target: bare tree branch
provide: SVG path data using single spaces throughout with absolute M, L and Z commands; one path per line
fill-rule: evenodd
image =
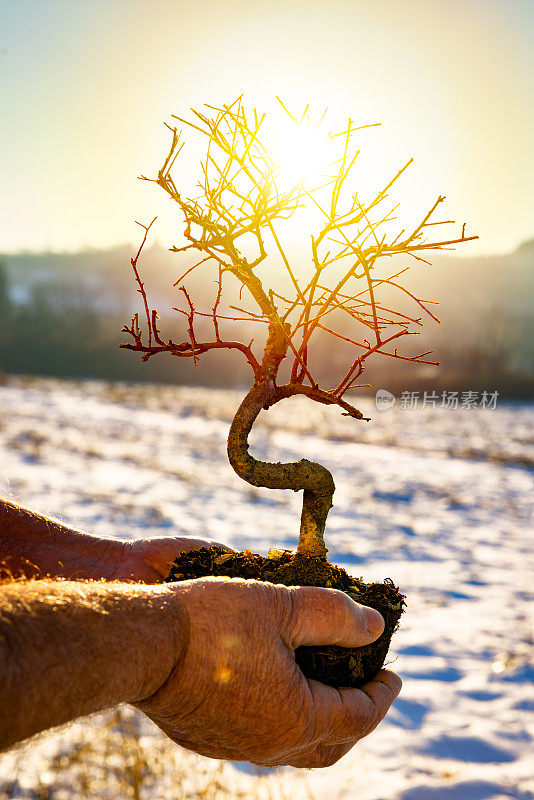
M 441 251 L 477 238 L 466 234 L 465 223 L 459 233 L 427 238 L 440 226 L 454 224 L 454 220 L 433 220 L 433 215 L 446 199 L 441 194 L 425 214 L 406 230 L 394 231 L 399 204 L 387 199 L 414 159 L 409 159 L 383 187 L 366 200 L 355 188 L 354 170 L 361 153 L 356 141 L 360 130 L 374 125 L 356 125 L 350 118 L 341 131 L 325 136 L 332 153 L 332 173 L 309 185 L 305 178 L 282 191 L 283 178 L 269 149 L 269 118 L 255 109 L 247 112 L 241 96 L 228 105 L 192 109 L 192 119 L 173 117 L 190 135 L 204 140 L 205 149 L 195 196 L 188 196 L 173 176 L 185 143 L 182 130 L 169 125 L 171 144 L 156 178 L 145 178 L 158 184 L 176 204 L 183 220 L 185 244 L 169 248 L 178 254 L 193 251 L 199 256 L 174 283 L 184 300 L 185 308 L 175 308 L 186 320 L 183 341 L 166 340 L 158 327 L 159 314 L 150 307 L 138 263 L 154 219 L 144 230 L 143 240 L 131 263 L 143 302 L 146 331 L 139 323 L 138 313 L 123 330 L 132 340 L 120 346 L 140 353 L 144 361 L 163 351 L 198 362 L 203 353 L 218 349 L 241 351 L 253 371 L 253 386 L 235 417 L 229 440 L 229 457 L 238 474 L 255 485 L 284 486 L 284 474 L 293 476 L 288 486 L 305 489 L 301 540 L 319 556 L 325 547 L 319 541 L 331 502 L 334 482 L 324 468 L 306 461 L 295 465 L 270 465 L 255 461 L 248 452 L 247 436 L 260 410 L 292 396 L 304 396 L 318 403 L 338 406 L 343 413 L 360 420 L 363 415 L 342 397 L 354 388 L 369 358 L 377 355 L 416 363 L 437 364 L 426 358 L 431 351 L 409 356 L 387 346 L 419 331 L 423 319 L 400 304 L 412 304 L 439 323 L 429 306 L 435 301 L 424 300 L 397 280 L 411 268 L 406 266 L 391 275 L 389 259 L 400 256 L 428 264 L 422 253 Z M 327 335 L 352 350 L 333 390 L 322 389 L 309 364 L 317 334 Z M 306 264 L 291 257 L 284 234 L 305 207 L 320 215 L 318 230 L 309 230 L 310 249 Z M 199 269 L 216 271 L 211 312 L 196 310 L 193 291 L 184 284 Z M 233 334 L 225 336 L 222 329 L 232 323 L 238 331 L 246 321 L 267 324 L 267 338 L 261 357 L 256 357 L 249 344 Z M 295 115 L 278 99 L 287 118 L 302 132 L 311 119 L 310 107 Z M 212 321 L 214 338 L 207 340 L 197 329 L 197 318 Z M 288 354 L 290 358 L 289 381 L 279 386 L 278 373 Z M 317 125 L 326 125 L 324 113 Z M 315 521 L 313 508 L 321 509 Z M 392 292 L 399 298 L 399 305 L 391 297 Z

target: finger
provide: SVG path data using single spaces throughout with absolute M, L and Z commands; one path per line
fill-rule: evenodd
M 313 680 L 308 680 L 308 685 L 313 699 L 314 727 L 313 737 L 315 744 L 338 745 L 356 741 L 368 735 L 383 719 L 401 689 L 402 682 L 397 674 L 386 670 L 381 670 L 373 681 L 366 684 L 360 689 L 336 689 Z
M 397 673 L 386 669 L 382 669 L 373 680 L 362 686 L 360 691 L 367 695 L 377 710 L 379 718 L 377 724 L 383 719 L 392 704 L 400 692 L 402 687 L 402 681 L 400 677 Z
M 215 546 L 229 552 L 233 552 L 227 546 L 211 540 L 189 538 L 185 537 L 154 537 L 156 538 L 142 540 L 144 549 L 144 558 L 146 563 L 162 577 L 167 577 L 175 559 L 183 553 L 187 553 L 205 547 L 211 547 Z
M 339 590 L 314 587 L 291 587 L 292 613 L 290 636 L 290 647 L 334 644 L 346 647 L 357 647 L 365 645 L 377 639 L 384 631 L 384 621 L 380 613 L 374 609 L 356 603 Z
M 215 540 L 209 539 L 200 539 L 185 537 L 176 538 L 173 554 L 170 553 L 170 548 L 168 548 L 168 554 L 172 562 L 179 554 L 193 551 L 205 547 L 216 547 L 227 552 L 235 552 L 228 546 Z
M 336 730 L 332 732 L 335 743 L 355 737 L 363 738 L 373 731 L 383 719 L 401 690 L 402 682 L 397 674 L 388 670 L 381 670 L 374 679 L 358 689 L 340 689 L 339 691 L 343 704 L 344 716 L 340 719 Z
M 320 745 L 309 747 L 287 755 L 284 760 L 284 764 L 294 767 L 307 769 L 328 767 L 334 764 L 350 751 L 357 742 L 357 740 L 351 742 L 339 745 Z
M 325 768 L 333 765 L 343 757 L 356 745 L 358 740 L 354 740 L 340 745 L 320 745 L 316 748 L 314 753 L 315 767 Z

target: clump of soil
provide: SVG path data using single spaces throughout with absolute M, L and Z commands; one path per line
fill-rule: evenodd
M 391 580 L 387 579 L 382 583 L 367 583 L 352 577 L 344 570 L 322 559 L 305 557 L 286 551 L 271 550 L 266 558 L 247 550 L 237 553 L 230 553 L 218 547 L 205 548 L 181 554 L 174 562 L 166 582 L 171 582 L 211 576 L 239 577 L 286 585 L 321 586 L 342 590 L 357 602 L 374 608 L 381 613 L 385 621 L 385 631 L 375 643 L 359 648 L 346 648 L 334 645 L 297 648 L 295 655 L 296 660 L 306 676 L 336 687 L 359 687 L 373 678 L 384 664 L 392 635 L 397 628 L 405 603 L 405 598 Z

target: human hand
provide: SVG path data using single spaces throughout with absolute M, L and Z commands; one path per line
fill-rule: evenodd
M 180 745 L 210 757 L 244 760 L 267 766 L 323 767 L 333 764 L 377 726 L 400 691 L 402 681 L 395 673 L 382 669 L 374 680 L 359 689 L 336 689 L 306 678 L 295 663 L 294 649 L 302 645 L 335 644 L 350 647 L 362 646 L 376 640 L 383 631 L 384 623 L 379 612 L 359 605 L 337 590 L 308 587 L 289 587 L 239 579 L 207 578 L 168 585 L 187 611 L 189 622 L 188 639 L 170 676 L 154 694 L 136 704 L 172 739 Z
M 182 537 L 155 537 L 116 543 L 121 546 L 114 549 L 110 565 L 103 566 L 103 578 L 110 580 L 133 581 L 151 584 L 162 582 L 168 576 L 172 563 L 180 553 L 193 551 L 205 547 L 217 546 L 230 552 L 231 548 L 214 540 Z
M 230 550 L 225 546 L 211 540 L 189 538 L 180 536 L 124 541 L 90 535 L 69 527 L 59 521 L 45 517 L 8 501 L 0 499 L 0 569 L 4 564 L 5 572 L 11 577 L 59 577 L 71 580 L 115 580 L 148 583 L 160 583 L 168 576 L 172 562 L 180 553 L 214 545 Z

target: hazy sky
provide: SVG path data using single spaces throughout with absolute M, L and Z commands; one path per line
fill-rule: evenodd
M 421 209 L 440 192 L 448 196 L 447 213 L 468 222 L 481 238 L 468 252 L 506 252 L 534 234 L 534 0 L 271 0 L 264 2 L 229 0 L 0 0 L 0 126 L 1 186 L 0 250 L 99 247 L 138 239 L 135 219 L 147 220 L 156 213 L 170 214 L 160 189 L 135 180 L 139 172 L 152 173 L 158 168 L 168 139 L 162 122 L 194 105 L 229 102 L 243 91 L 250 102 L 262 108 L 279 93 L 291 104 L 327 105 L 363 123 L 381 121 L 384 126 L 362 143 L 362 154 L 380 175 L 413 154 L 417 162 L 403 185 L 407 202 Z M 166 221 L 158 234 L 165 240 Z

